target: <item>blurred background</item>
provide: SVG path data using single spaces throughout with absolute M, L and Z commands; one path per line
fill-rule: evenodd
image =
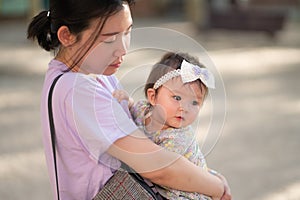
M 216 66 L 223 80 L 226 94 L 226 119 L 222 130 L 222 134 L 213 150 L 206 157 L 210 167 L 219 171 L 227 177 L 235 200 L 300 200 L 300 194 L 300 105 L 300 0 L 138 0 L 133 9 L 134 27 L 162 27 L 178 31 L 192 38 L 204 47 Z M 0 145 L 0 199 L 13 200 L 24 199 L 52 199 L 43 152 L 39 112 L 40 95 L 47 64 L 53 55 L 42 50 L 36 44 L 26 40 L 26 30 L 30 19 L 41 10 L 48 9 L 48 0 L 0 0 Z

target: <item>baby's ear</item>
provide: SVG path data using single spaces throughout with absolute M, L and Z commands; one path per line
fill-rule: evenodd
M 150 87 L 147 91 L 147 98 L 150 104 L 153 106 L 155 105 L 156 91 L 155 89 L 151 88 Z

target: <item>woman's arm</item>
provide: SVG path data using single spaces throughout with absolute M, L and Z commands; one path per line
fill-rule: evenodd
M 217 199 L 221 198 L 224 192 L 224 185 L 221 180 L 195 165 L 183 157 L 175 153 L 168 151 L 161 147 L 155 144 L 150 140 L 140 131 L 136 131 L 130 135 L 117 140 L 108 150 L 109 154 L 119 159 L 127 164 L 144 177 L 157 184 L 166 186 L 175 189 L 190 192 L 197 192 Z
M 212 169 L 207 170 L 213 175 L 218 177 L 223 182 L 224 186 L 224 193 L 221 199 L 222 200 L 231 200 L 232 198 L 232 197 L 229 185 L 226 179 L 223 175 L 216 171 Z

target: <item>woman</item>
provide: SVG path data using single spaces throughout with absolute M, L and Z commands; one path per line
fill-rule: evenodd
M 223 196 L 225 184 L 222 180 L 202 170 L 177 154 L 169 152 L 158 146 L 144 136 L 129 117 L 127 106 L 122 106 L 112 97 L 112 92 L 119 88 L 117 80 L 113 74 L 118 70 L 129 45 L 132 20 L 129 6 L 133 3 L 132 0 L 64 0 L 50 1 L 50 10 L 41 12 L 33 19 L 28 28 L 28 39 L 37 39 L 40 46 L 47 51 L 56 50 L 55 58 L 50 61 L 48 70 L 46 74 L 42 95 L 41 112 L 42 117 L 43 137 L 45 152 L 52 190 L 56 195 L 56 189 L 50 133 L 48 119 L 47 100 L 50 86 L 58 75 L 64 73 L 55 86 L 53 94 L 53 113 L 56 135 L 56 142 L 57 168 L 59 180 L 59 193 L 61 199 L 92 199 L 112 175 L 114 170 L 120 166 L 120 160 L 127 164 L 146 178 L 155 183 L 176 189 L 201 193 L 208 188 L 214 188 L 205 194 L 219 200 Z

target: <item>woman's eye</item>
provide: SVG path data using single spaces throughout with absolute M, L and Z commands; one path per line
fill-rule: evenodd
M 117 36 L 115 35 L 113 36 L 111 36 L 107 38 L 104 40 L 102 41 L 105 43 L 111 43 L 115 41 L 116 41 Z
M 181 97 L 179 96 L 173 96 L 173 99 L 177 100 L 175 101 L 180 101 L 181 99 Z
M 123 34 L 126 36 L 131 34 L 131 30 L 130 30 L 126 32 Z

